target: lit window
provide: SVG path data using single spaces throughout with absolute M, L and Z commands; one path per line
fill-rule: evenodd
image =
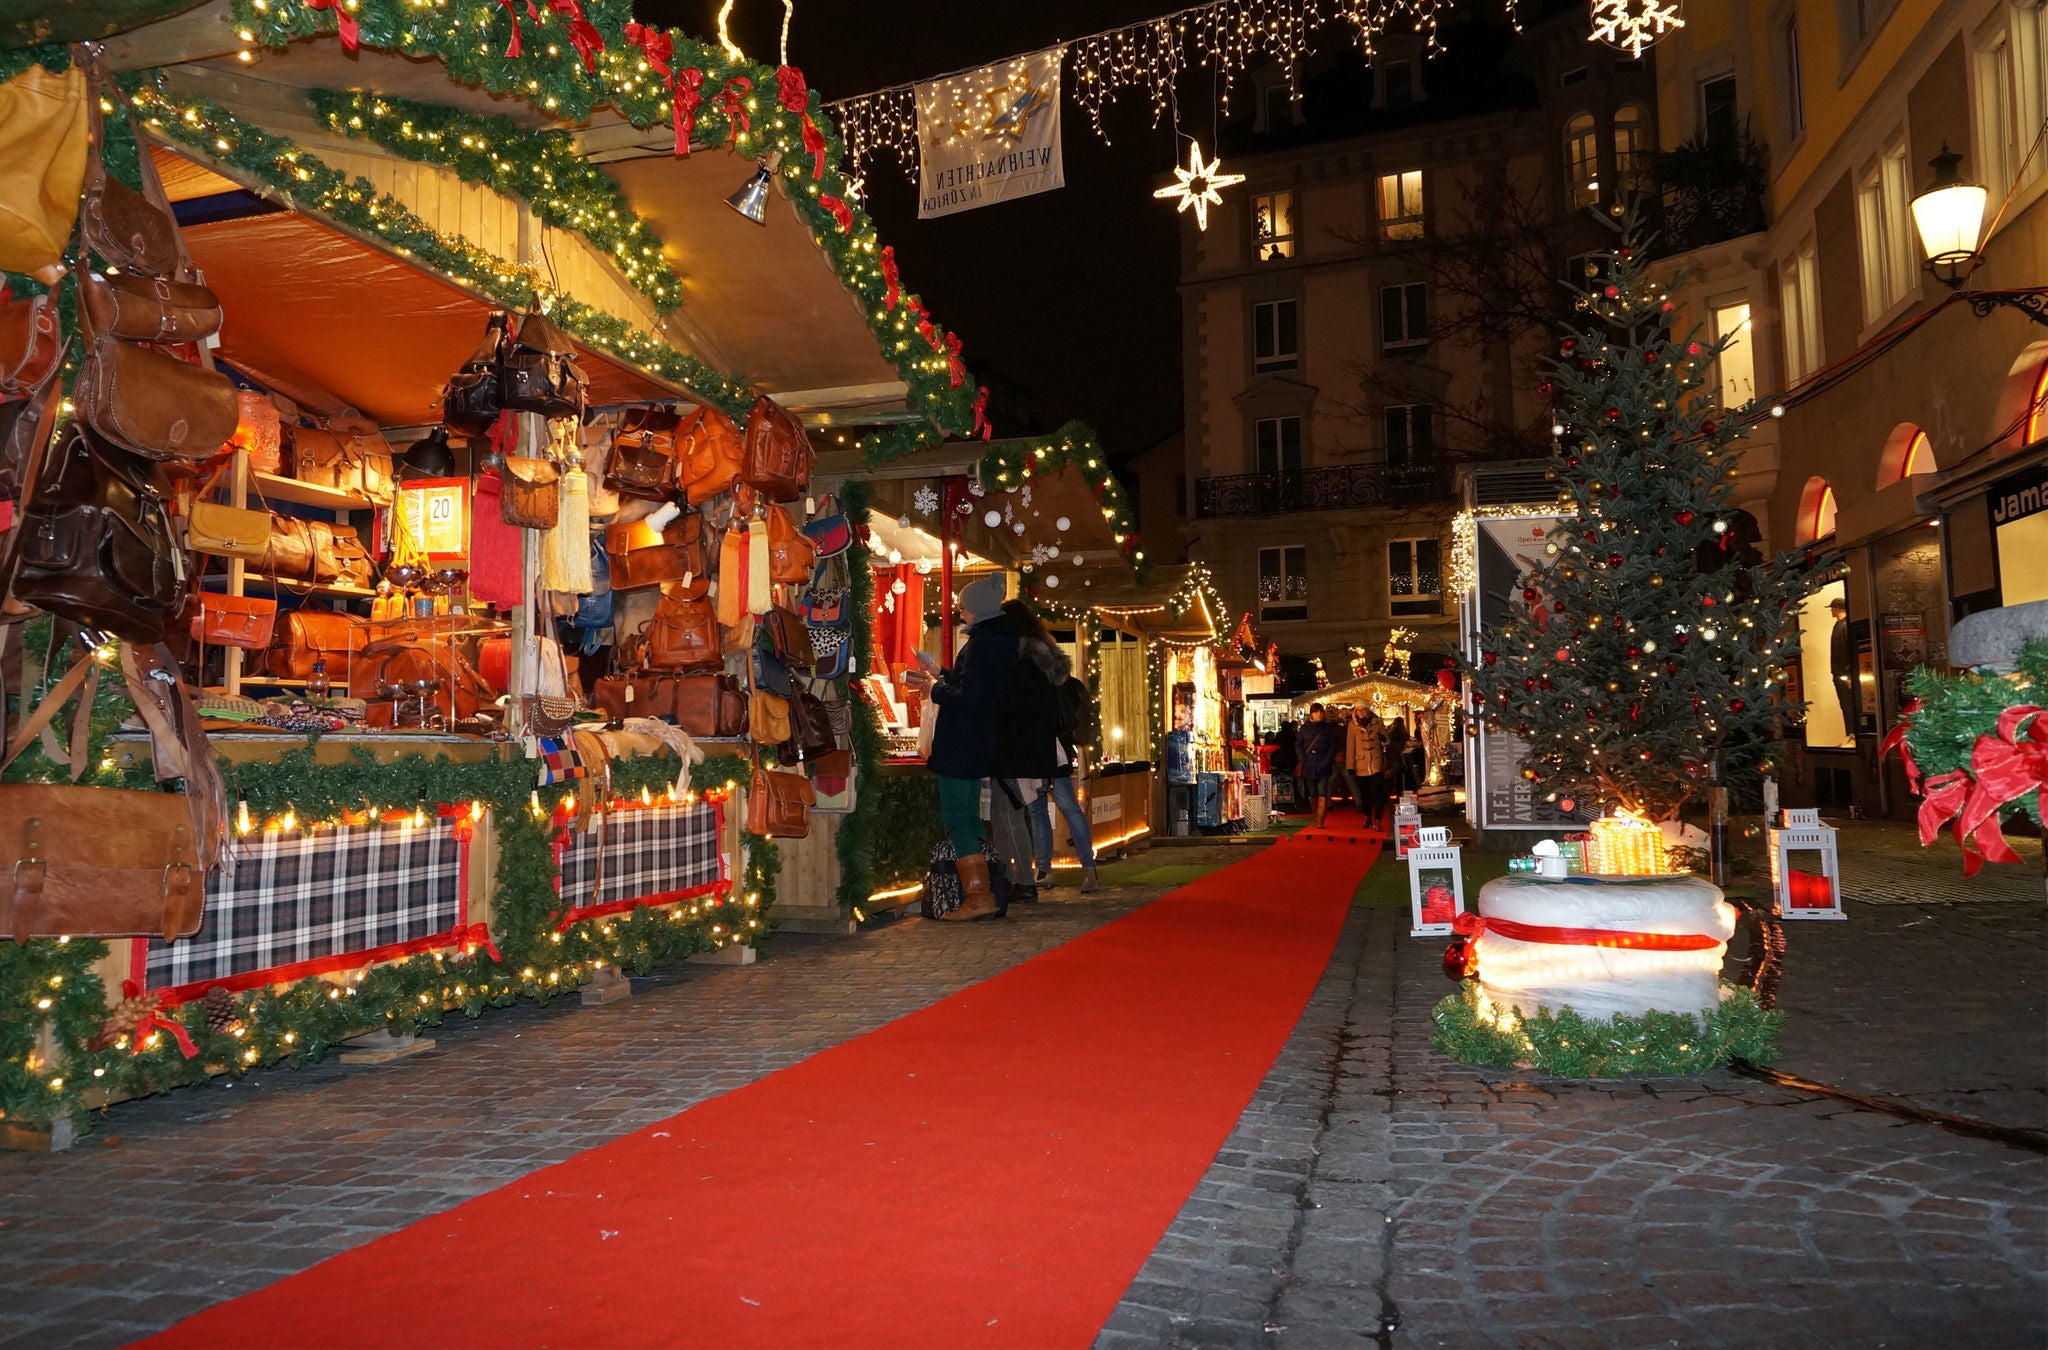
M 1901 478 L 1909 478 L 1918 474 L 1935 472 L 1936 466 L 1930 440 L 1925 431 L 1915 431 L 1909 445 L 1901 468 Z
M 1590 113 L 1579 113 L 1568 120 L 1566 127 L 1566 154 L 1570 202 L 1575 208 L 1596 204 L 1599 198 L 1597 133 L 1594 120 Z
M 1383 348 L 1391 350 L 1416 348 L 1428 345 L 1427 284 L 1418 282 L 1380 288 Z
M 1908 174 L 1905 143 L 1902 137 L 1894 140 L 1881 157 L 1867 164 L 1858 180 L 1856 205 L 1857 209 L 1865 323 L 1873 322 L 1910 293 L 1914 276 L 1911 254 L 1914 238 L 1909 218 Z
M 1788 381 L 1799 379 L 1819 367 L 1822 358 L 1818 305 L 1817 257 L 1813 238 L 1808 236 L 1793 256 L 1780 265 L 1780 292 L 1786 377 Z
M 1751 341 L 1751 306 L 1745 302 L 1717 307 L 1713 310 L 1713 332 L 1716 340 L 1726 340 L 1718 357 L 1720 406 L 1731 409 L 1744 406 L 1756 397 L 1754 356 Z
M 1831 487 L 1823 484 L 1812 508 L 1807 536 L 1809 541 L 1827 538 L 1835 533 L 1837 522 L 1837 503 Z
M 1262 373 L 1295 369 L 1299 363 L 1298 338 L 1298 304 L 1293 299 L 1256 304 L 1253 308 L 1254 350 L 1254 371 Z
M 1262 621 L 1304 620 L 1308 618 L 1308 584 L 1305 546 L 1285 546 L 1264 548 L 1259 551 L 1259 582 L 1260 616 Z
M 1259 261 L 1293 258 L 1295 250 L 1295 235 L 1292 194 L 1284 192 L 1259 195 L 1253 198 L 1255 254 Z
M 1996 16 L 1979 31 L 1975 41 L 1975 105 L 1979 180 L 1991 186 L 2008 185 L 2022 173 L 2022 157 L 2041 122 L 2048 117 L 2048 17 L 2034 0 L 2019 0 L 2001 7 Z M 2023 182 L 2030 182 L 2042 169 L 2042 160 L 2037 156 L 2025 163 Z
M 2027 442 L 2031 444 L 2048 436 L 2048 363 L 2044 363 L 2034 387 L 2028 418 Z
M 1434 614 L 1442 612 L 1442 586 L 1439 541 L 1433 538 L 1390 541 L 1388 548 L 1388 566 L 1390 615 L 1396 616 Z
M 1424 236 L 1424 195 L 1422 170 L 1413 170 L 1380 176 L 1378 180 L 1378 202 L 1381 238 L 1388 241 L 1415 240 Z
M 1652 145 L 1648 112 L 1642 105 L 1626 104 L 1616 111 L 1613 124 L 1616 173 L 1620 187 L 1625 190 L 1636 190 L 1647 179 Z

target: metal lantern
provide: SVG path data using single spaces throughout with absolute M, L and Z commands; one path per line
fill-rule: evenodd
M 1404 859 L 1416 843 L 1417 835 L 1421 828 L 1421 819 L 1418 805 L 1412 793 L 1404 793 L 1398 800 L 1393 818 L 1393 834 L 1396 859 Z
M 1412 937 L 1440 936 L 1452 933 L 1454 916 L 1464 911 L 1461 845 L 1449 841 L 1449 830 L 1440 827 L 1418 829 L 1415 843 L 1406 850 L 1411 895 Z
M 1776 914 L 1782 919 L 1843 920 L 1836 828 L 1823 825 L 1815 809 L 1788 809 L 1782 812 L 1782 827 L 1771 831 L 1771 877 L 1776 898 Z

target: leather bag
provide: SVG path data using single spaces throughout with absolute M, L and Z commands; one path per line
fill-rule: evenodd
M 677 477 L 691 506 L 697 506 L 732 489 L 739 482 L 744 465 L 745 449 L 740 431 L 730 418 L 715 409 L 698 408 L 677 431 Z
M 751 694 L 749 702 L 749 736 L 758 745 L 778 745 L 789 740 L 793 732 L 791 700 L 778 695 L 757 689 Z
M 46 382 L 62 360 L 64 347 L 55 294 L 45 294 L 21 299 L 10 299 L 0 304 L 0 401 L 27 399 Z
M 770 576 L 775 583 L 808 586 L 812 578 L 817 554 L 816 544 L 805 535 L 789 512 L 781 506 L 771 504 L 766 511 Z
M 778 753 L 779 762 L 786 765 L 816 761 L 839 749 L 830 711 L 826 704 L 801 686 L 796 686 L 789 701 L 791 733 L 783 742 Z
M 482 707 L 495 702 L 497 695 L 462 656 L 444 644 L 401 635 L 364 645 L 348 668 L 349 697 L 363 699 L 375 708 L 384 697 L 383 688 L 390 684 L 412 684 L 421 680 L 440 681 L 442 688 L 432 700 L 445 709 L 452 695 L 456 720 L 473 719 Z
M 620 424 L 613 437 L 613 446 L 653 452 L 671 457 L 676 453 L 676 429 L 683 420 L 682 414 L 669 406 L 652 405 L 628 410 L 622 415 Z
M 690 675 L 674 677 L 671 718 L 694 738 L 734 738 L 747 730 L 750 714 L 750 698 L 735 676 L 720 675 Z
M 677 585 L 683 598 L 700 598 L 709 590 L 710 562 L 703 540 L 702 520 L 692 512 L 679 516 L 658 534 L 646 520 L 607 527 L 606 546 L 611 565 L 610 584 L 614 590 L 627 590 L 656 585 Z
M 380 432 L 363 433 L 351 422 L 331 423 L 329 428 L 291 427 L 292 475 L 298 481 L 332 490 L 369 496 L 365 467 L 372 458 L 381 458 L 384 482 L 390 482 L 391 451 Z
M 674 490 L 675 462 L 668 453 L 650 446 L 626 446 L 615 440 L 603 480 L 605 489 L 621 496 L 653 500 L 666 500 Z
M 93 333 L 88 319 L 88 346 L 72 396 L 81 416 L 101 435 L 133 453 L 154 459 L 208 459 L 220 451 L 236 429 L 239 413 L 234 386 L 225 376 L 156 350 Z
M 82 421 L 73 420 L 46 459 L 24 516 L 14 598 L 87 628 L 108 630 L 132 642 L 155 646 L 184 605 L 188 578 L 166 506 L 156 491 L 149 465 L 104 444 Z
M 354 526 L 334 525 L 328 528 L 331 536 L 332 584 L 367 589 L 375 583 L 375 563 Z M 316 571 L 324 567 L 324 561 L 316 557 Z
M 487 435 L 503 410 L 499 379 L 499 359 L 507 340 L 509 314 L 498 312 L 491 315 L 483 341 L 469 360 L 450 379 L 443 394 L 443 421 L 449 426 L 473 438 Z
M 722 651 L 718 624 L 712 605 L 704 599 L 687 599 L 663 595 L 653 617 L 640 627 L 646 639 L 646 660 L 651 668 L 659 670 L 692 670 L 715 669 L 722 664 Z
M 86 75 L 77 65 L 58 73 L 33 63 L 0 86 L 0 212 L 0 270 L 29 274 L 61 262 L 66 254 L 87 173 L 91 136 Z
M 570 338 L 535 306 L 529 310 L 520 325 L 516 339 L 504 350 L 499 366 L 499 393 L 504 407 L 551 417 L 581 417 L 585 404 L 587 378 L 576 362 L 576 349 Z
M 200 498 L 191 504 L 186 519 L 186 547 L 193 552 L 254 562 L 261 562 L 269 554 L 272 518 L 266 510 L 233 507 Z
M 815 803 L 815 791 L 809 779 L 803 775 L 761 769 L 757 753 L 747 804 L 747 832 L 760 837 L 800 838 L 809 835 L 809 810 Z
M 171 277 L 181 270 L 183 253 L 174 217 L 144 193 L 129 188 L 106 170 L 104 159 L 97 149 L 103 142 L 98 96 L 88 98 L 96 152 L 88 156 L 82 212 L 83 237 L 90 250 L 123 273 L 155 277 Z M 155 179 L 146 142 L 138 138 L 145 191 Z M 94 70 L 94 94 L 121 101 L 122 96 Z
M 772 500 L 785 501 L 802 498 L 808 487 L 814 455 L 808 436 L 795 417 L 765 395 L 756 398 L 746 426 L 742 480 Z
M 222 307 L 214 292 L 202 284 L 134 275 L 86 273 L 80 276 L 80 291 L 88 328 L 101 336 L 131 342 L 184 343 L 198 341 L 220 330 L 223 319 Z
M 332 584 L 339 578 L 339 562 L 335 546 L 335 527 L 326 522 L 272 515 L 269 543 L 260 570 L 275 577 L 319 584 Z
M 264 650 L 272 644 L 277 614 L 277 602 L 272 598 L 203 593 L 199 597 L 199 612 L 194 615 L 191 625 L 191 639 L 204 645 L 226 646 L 249 650 Z
M 811 671 L 815 666 L 815 649 L 807 626 L 795 612 L 779 605 L 772 607 L 762 622 L 773 654 L 782 664 L 794 670 Z
M 503 462 L 503 486 L 501 494 L 501 519 L 504 524 L 525 529 L 545 530 L 554 528 L 560 521 L 560 473 L 554 464 L 544 458 L 507 455 Z
M 267 662 L 274 677 L 303 680 L 310 678 L 315 661 L 324 661 L 329 680 L 336 685 L 349 685 L 355 659 L 365 646 L 365 630 L 353 623 L 348 615 L 300 608 L 288 614 Z

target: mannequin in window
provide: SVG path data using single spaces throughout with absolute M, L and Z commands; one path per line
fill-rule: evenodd
M 1844 599 L 1836 598 L 1829 603 L 1834 620 L 1830 645 L 1830 675 L 1841 711 L 1844 744 L 1853 744 L 1858 729 L 1859 713 L 1858 691 L 1856 687 L 1856 666 Z

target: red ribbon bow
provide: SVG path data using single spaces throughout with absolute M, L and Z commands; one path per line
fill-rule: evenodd
M 750 132 L 752 126 L 744 104 L 745 97 L 752 91 L 752 80 L 743 76 L 731 76 L 721 90 L 722 109 L 729 123 L 741 132 Z
M 161 1031 L 171 1036 L 177 1044 L 184 1058 L 191 1059 L 199 1054 L 198 1048 L 183 1024 L 175 1019 L 166 1017 L 153 1011 L 144 1015 L 137 1023 L 131 1042 L 131 1053 L 137 1055 L 143 1053 L 146 1037 L 153 1031 Z
M 986 409 L 989 398 L 989 390 L 985 386 L 978 388 L 976 399 L 973 406 L 973 427 L 970 435 L 977 435 L 986 442 L 992 435 L 993 427 L 986 415 Z
M 565 19 L 570 42 L 582 60 L 587 73 L 595 74 L 595 54 L 605 50 L 605 44 L 601 33 L 585 16 L 578 0 L 547 0 L 548 8 Z
M 842 232 L 850 232 L 853 222 L 852 208 L 840 198 L 828 195 L 821 195 L 818 199 L 819 205 L 832 214 Z
M 918 332 L 935 351 L 943 349 L 943 343 L 938 334 L 937 330 L 928 317 L 921 317 L 916 326 Z
M 344 7 L 342 0 L 307 0 L 308 8 L 315 10 L 332 10 L 335 16 L 338 35 L 346 51 L 355 52 L 359 45 L 359 24 L 353 13 Z
M 885 301 L 885 309 L 892 309 L 896 306 L 901 295 L 900 277 L 892 245 L 883 247 L 880 257 L 880 268 L 886 284 Z
M 1964 857 L 1964 876 L 1974 876 L 1985 861 L 2015 863 L 2022 859 L 2001 834 L 2000 812 L 2015 800 L 2048 785 L 2048 719 L 2037 705 L 2018 705 L 2003 711 L 1994 735 L 1980 735 L 1973 748 L 1971 765 L 1924 781 L 1918 820 L 1923 847 L 1932 843 L 1944 825 L 1950 824 Z M 1905 742 L 1896 727 L 1884 747 Z M 1909 773 L 1918 772 L 1906 750 Z
M 800 115 L 802 141 L 806 152 L 813 157 L 813 180 L 822 180 L 825 170 L 825 140 L 808 109 L 809 94 L 804 77 L 798 69 L 785 65 L 778 68 L 776 75 L 779 102 L 786 110 Z
M 514 0 L 498 0 L 511 17 L 512 25 L 512 36 L 505 53 L 506 59 L 516 59 L 522 54 L 522 35 L 518 12 L 515 6 Z M 529 16 L 537 25 L 540 21 L 540 13 L 531 0 L 523 0 Z
M 673 123 L 676 136 L 675 155 L 686 157 L 690 152 L 690 139 L 694 131 L 694 119 L 696 111 L 704 102 L 702 87 L 706 78 L 703 70 L 691 66 L 682 70 L 671 81 Z M 682 87 L 677 90 L 675 82 L 680 80 Z
M 479 947 L 495 961 L 502 962 L 503 959 L 491 936 L 487 924 L 477 923 L 462 931 L 460 935 L 465 955 Z
M 946 336 L 946 349 L 951 375 L 951 386 L 956 389 L 960 388 L 965 384 L 966 369 L 961 358 L 963 343 L 957 334 L 949 332 Z

